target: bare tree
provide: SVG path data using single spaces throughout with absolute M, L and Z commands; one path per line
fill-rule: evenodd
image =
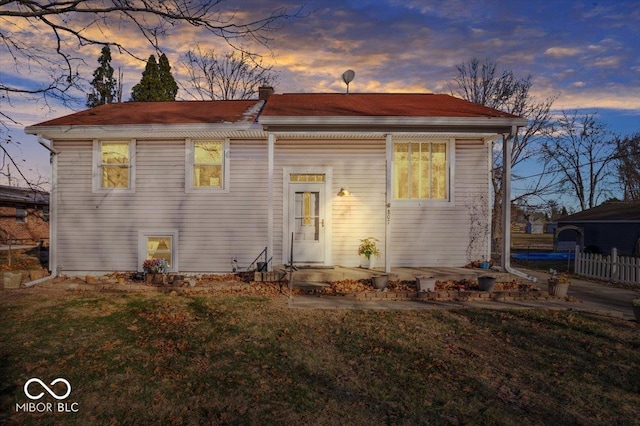
M 260 86 L 274 84 L 275 76 L 271 66 L 265 66 L 261 57 L 242 51 L 234 51 L 218 54 L 213 50 L 203 51 L 198 44 L 195 49 L 189 51 L 182 57 L 181 62 L 187 71 L 188 77 L 187 84 L 182 85 L 183 89 L 195 99 L 206 100 L 242 100 L 254 98 Z
M 622 187 L 624 201 L 640 202 L 640 132 L 623 138 L 616 138 L 616 157 L 615 161 L 620 183 Z
M 241 40 L 250 39 L 266 45 L 269 41 L 269 33 L 285 20 L 300 16 L 300 9 L 291 14 L 284 8 L 277 9 L 267 15 L 244 21 L 229 8 L 223 8 L 228 2 L 221 0 L 195 2 L 188 0 L 122 0 L 48 1 L 27 0 L 13 1 L 8 0 L 0 2 L 0 20 L 4 23 L 0 28 L 0 55 L 12 58 L 14 70 L 24 75 L 36 73 L 40 76 L 48 76 L 38 85 L 28 87 L 8 81 L 0 81 L 0 91 L 8 101 L 13 95 L 38 95 L 45 99 L 54 98 L 64 102 L 70 100 L 69 89 L 77 88 L 80 81 L 78 69 L 84 63 L 78 52 L 80 48 L 90 45 L 111 46 L 134 57 L 134 53 L 122 42 L 108 38 L 105 33 L 110 26 L 121 26 L 132 25 L 145 40 L 157 51 L 161 51 L 161 40 L 170 30 L 175 31 L 182 27 L 195 27 L 204 29 L 216 37 L 224 39 L 231 47 L 236 48 Z M 50 48 L 41 41 L 50 39 L 56 42 Z M 0 112 L 4 119 L 13 121 L 6 112 Z M 132 35 L 128 34 L 126 39 L 131 39 Z
M 541 145 L 542 162 L 553 165 L 559 171 L 561 178 L 559 184 L 566 195 L 576 198 L 582 210 L 597 206 L 599 202 L 611 196 L 612 189 L 616 184 L 612 181 L 614 160 L 616 157 L 615 142 L 613 137 L 602 123 L 597 120 L 595 114 L 562 111 L 560 116 L 555 122 L 554 126 Z
M 497 63 L 489 58 L 482 61 L 475 57 L 470 60 L 457 66 L 457 75 L 450 93 L 467 100 L 528 119 L 528 126 L 512 139 L 512 149 L 511 162 L 514 175 L 518 165 L 534 157 L 537 153 L 536 140 L 547 128 L 551 118 L 550 109 L 557 96 L 552 96 L 542 101 L 536 101 L 530 93 L 532 83 L 530 75 L 524 78 L 517 78 L 511 70 L 498 71 Z M 494 250 L 501 253 L 502 235 L 502 196 L 503 192 L 502 179 L 503 171 L 502 152 L 494 150 L 492 177 L 493 193 L 492 238 Z M 534 197 L 542 197 L 549 189 L 549 180 L 545 178 L 547 173 L 541 173 L 536 180 L 531 181 L 530 186 L 512 201 L 525 202 Z
M 170 32 L 188 28 L 196 28 L 207 32 L 216 38 L 225 40 L 232 48 L 237 48 L 246 40 L 268 45 L 270 33 L 286 20 L 301 16 L 300 8 L 291 14 L 283 7 L 259 16 L 251 11 L 242 14 L 234 12 L 240 2 L 221 0 L 202 1 L 180 0 L 49 0 L 0 0 L 0 55 L 3 59 L 3 73 L 0 79 L 0 126 L 8 129 L 10 125 L 21 124 L 10 111 L 13 99 L 24 99 L 50 106 L 52 101 L 67 106 L 76 106 L 86 80 L 82 48 L 94 46 L 108 46 L 142 61 L 147 58 L 138 58 L 129 46 L 136 37 L 146 40 L 154 50 L 161 53 L 163 40 Z M 133 28 L 137 34 L 122 29 Z M 111 32 L 110 28 L 120 28 L 118 32 Z M 8 74 L 11 63 L 13 75 Z

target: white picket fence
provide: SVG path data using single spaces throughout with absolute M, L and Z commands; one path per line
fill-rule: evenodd
M 582 253 L 579 246 L 576 246 L 574 273 L 587 277 L 623 283 L 640 285 L 640 258 L 632 257 L 619 257 L 616 248 L 612 249 L 611 254 L 607 256 L 596 254 Z

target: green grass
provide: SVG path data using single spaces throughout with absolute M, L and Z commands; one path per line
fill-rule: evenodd
M 635 322 L 578 313 L 536 310 L 498 311 L 467 309 L 444 311 L 321 311 L 289 310 L 282 299 L 238 296 L 199 296 L 82 294 L 22 292 L 4 292 L 0 307 L 0 421 L 10 425 L 27 424 L 348 424 L 359 425 L 386 424 L 637 424 L 640 401 L 640 333 Z M 73 391 L 68 400 L 78 402 L 79 413 L 40 414 L 15 412 L 15 404 L 27 402 L 22 386 L 32 376 L 49 383 L 58 376 L 71 382 Z

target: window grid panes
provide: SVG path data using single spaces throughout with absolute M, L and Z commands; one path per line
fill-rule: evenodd
M 207 188 L 223 188 L 223 183 L 224 142 L 219 141 L 199 141 L 194 143 L 194 187 Z
M 396 199 L 433 199 L 442 200 L 447 198 L 447 151 L 445 142 L 411 142 L 407 143 L 394 143 L 394 194 Z
M 148 236 L 146 239 L 146 260 L 155 259 L 164 259 L 167 263 L 167 265 L 170 269 L 172 266 L 172 236 Z
M 130 181 L 129 177 L 130 167 L 130 142 L 102 142 L 100 145 L 100 166 L 102 171 L 101 188 L 129 188 Z
M 325 183 L 325 174 L 290 174 L 290 183 Z

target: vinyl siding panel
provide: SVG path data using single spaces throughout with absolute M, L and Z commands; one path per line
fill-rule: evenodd
M 490 220 L 488 205 L 489 201 L 489 159 L 487 145 L 480 141 L 456 141 L 454 157 L 453 203 L 430 202 L 421 207 L 414 204 L 398 202 L 393 203 L 391 215 L 392 251 L 391 264 L 396 267 L 441 266 L 463 266 L 478 257 L 486 258 L 490 255 L 487 236 Z M 470 249 L 470 242 L 472 233 L 476 237 Z
M 268 164 L 266 140 L 231 140 L 229 153 L 230 175 L 228 190 L 214 193 L 185 192 L 185 141 L 136 141 L 135 193 L 92 193 L 92 140 L 54 141 L 54 147 L 59 150 L 58 167 L 57 262 L 61 273 L 88 271 L 131 271 L 139 269 L 142 259 L 138 259 L 138 234 L 140 230 L 179 230 L 177 243 L 179 270 L 183 272 L 228 272 L 231 268 L 231 259 L 236 256 L 240 267 L 246 267 L 268 245 Z M 377 264 L 383 265 L 388 255 L 384 253 L 386 210 L 386 156 L 384 139 L 358 140 L 285 140 L 276 140 L 273 191 L 274 220 L 273 225 L 273 264 L 286 263 L 289 257 L 285 250 L 289 236 L 283 170 L 302 171 L 306 168 L 331 169 L 332 181 L 326 199 L 330 204 L 330 220 L 327 224 L 330 235 L 330 258 L 325 260 L 328 265 L 359 266 L 360 260 L 357 251 L 360 240 L 369 237 L 377 238 L 382 255 Z M 423 206 L 393 201 L 391 211 L 391 266 L 461 266 L 469 262 L 469 243 L 473 228 L 489 230 L 489 150 L 483 141 L 458 141 L 454 148 L 453 203 L 427 203 Z M 485 232 L 473 256 L 488 257 L 488 240 Z M 337 197 L 342 187 L 348 188 L 352 195 L 348 197 Z
M 306 168 L 332 168 L 332 186 L 326 200 L 331 203 L 331 221 L 332 227 L 331 258 L 325 263 L 346 266 L 358 266 L 360 261 L 357 251 L 361 239 L 372 237 L 380 239 L 379 248 L 383 251 L 384 245 L 385 190 L 386 186 L 385 140 L 338 140 L 298 141 L 280 140 L 276 142 L 275 158 L 274 206 L 276 206 L 274 218 L 274 251 L 277 259 L 285 263 L 289 257 L 288 253 L 283 254 L 284 239 L 290 234 L 286 227 L 283 209 L 284 195 L 283 169 L 286 167 L 299 170 Z M 347 197 L 338 197 L 337 194 L 342 187 L 348 188 L 352 195 Z M 379 262 L 384 263 L 383 252 Z
M 231 269 L 231 257 L 237 256 L 239 264 L 247 266 L 267 244 L 267 158 L 266 141 L 231 141 L 229 192 L 207 193 L 185 193 L 185 141 L 136 141 L 135 193 L 92 193 L 92 141 L 88 141 L 55 142 L 55 148 L 61 151 L 58 160 L 58 264 L 63 274 L 78 271 L 130 271 L 139 269 L 142 260 L 138 258 L 138 230 L 179 230 L 177 245 L 179 269 L 184 272 L 227 271 Z

